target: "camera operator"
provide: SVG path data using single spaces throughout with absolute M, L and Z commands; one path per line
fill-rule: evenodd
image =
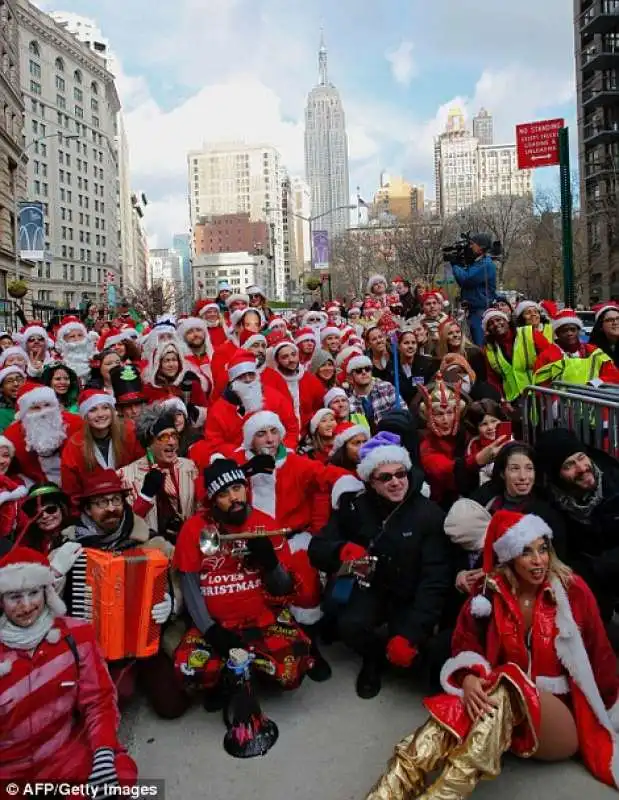
M 492 248 L 492 242 L 489 235 L 478 233 L 469 237 L 464 252 L 464 264 L 451 262 L 454 278 L 461 289 L 461 300 L 467 304 L 468 310 L 468 322 L 473 342 L 480 347 L 483 343 L 484 335 L 482 324 L 482 315 L 493 303 L 496 292 L 496 266 L 488 253 Z

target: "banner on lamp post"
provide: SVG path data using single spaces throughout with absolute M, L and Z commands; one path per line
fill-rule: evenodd
M 45 257 L 45 232 L 43 203 L 25 201 L 18 204 L 19 244 L 20 259 L 32 261 L 43 261 Z
M 328 269 L 329 265 L 329 238 L 328 231 L 324 230 L 314 230 L 312 233 L 312 255 L 313 261 L 312 265 L 314 269 Z

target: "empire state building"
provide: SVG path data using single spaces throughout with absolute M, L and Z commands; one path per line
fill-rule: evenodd
M 348 159 L 348 146 L 344 112 L 339 93 L 333 84 L 329 82 L 327 66 L 327 51 L 322 37 L 319 52 L 319 83 L 309 92 L 305 115 L 305 165 L 306 179 L 310 187 L 312 204 L 312 218 L 321 217 L 313 222 L 312 229 L 327 230 L 331 239 L 349 228 L 349 209 L 350 201 Z

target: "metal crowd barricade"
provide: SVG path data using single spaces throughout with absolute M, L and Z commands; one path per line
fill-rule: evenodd
M 564 427 L 570 429 L 586 444 L 603 450 L 615 457 L 619 458 L 619 387 L 603 384 L 599 388 L 558 382 L 550 388 L 535 386 L 528 386 L 523 395 L 524 400 L 522 424 L 525 441 L 534 445 L 539 434 L 546 430 L 557 427 Z

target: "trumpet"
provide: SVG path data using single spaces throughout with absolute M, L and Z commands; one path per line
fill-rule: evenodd
M 221 534 L 213 525 L 205 528 L 201 531 L 199 544 L 201 552 L 207 556 L 213 555 L 219 552 L 223 543 L 228 542 L 242 542 L 253 539 L 266 537 L 287 536 L 293 531 L 289 528 L 284 528 L 272 531 L 268 531 L 262 527 L 258 527 L 252 531 L 246 531 L 233 534 Z M 248 551 L 247 548 L 241 545 L 240 547 L 233 547 L 232 551 L 233 555 L 246 555 Z

